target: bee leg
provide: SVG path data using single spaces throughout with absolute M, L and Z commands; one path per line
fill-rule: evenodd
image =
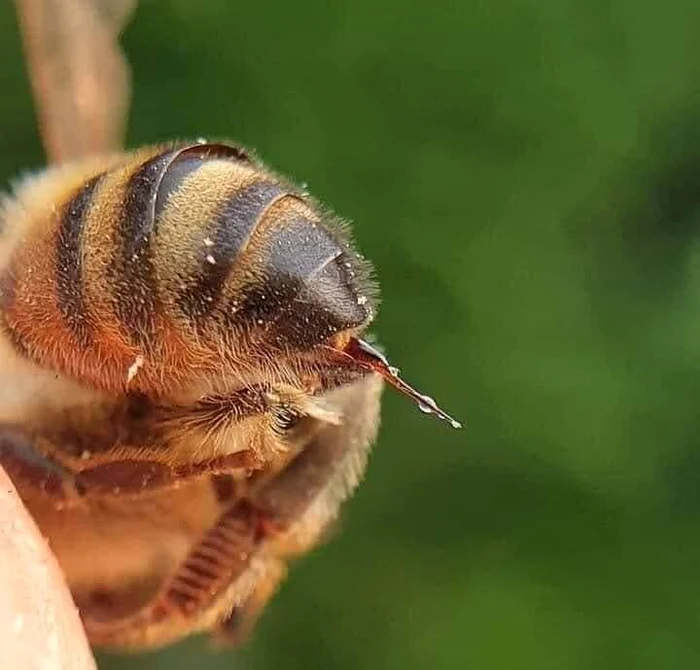
M 36 493 L 47 497 L 59 504 L 68 504 L 72 501 L 77 501 L 80 497 L 74 482 L 73 473 L 37 449 L 32 439 L 24 433 L 9 427 L 1 427 L 0 432 L 0 464 L 11 478 L 21 494 Z
M 214 627 L 212 634 L 212 641 L 217 646 L 239 646 L 248 641 L 256 624 L 267 604 L 275 594 L 287 573 L 286 565 L 280 560 L 270 558 L 266 563 L 263 575 L 258 580 L 253 591 L 247 599 L 239 605 L 235 605 L 229 614 Z
M 267 604 L 277 592 L 288 571 L 285 560 L 299 556 L 308 551 L 321 540 L 327 539 L 329 528 L 336 526 L 332 521 L 328 526 L 321 528 L 319 533 L 312 537 L 289 536 L 285 538 L 280 537 L 273 547 L 274 555 L 267 558 L 262 574 L 249 597 L 242 603 L 234 606 L 230 613 L 215 626 L 211 634 L 213 646 L 220 647 L 241 646 L 249 640 L 256 625 Z
M 127 619 L 107 622 L 84 618 L 84 624 L 91 643 L 115 649 L 126 649 L 161 646 L 197 631 L 209 630 L 228 615 L 235 606 L 243 604 L 251 595 L 259 578 L 264 575 L 263 562 L 256 560 L 257 553 L 264 540 L 264 523 L 258 513 L 247 500 L 237 500 L 222 513 L 216 522 L 191 549 L 177 569 L 163 585 L 159 593 L 146 607 Z
M 141 454 L 136 458 L 121 458 L 117 460 L 106 461 L 83 469 L 75 473 L 76 485 L 84 496 L 111 496 L 120 497 L 139 496 L 146 493 L 158 493 L 168 489 L 176 488 L 190 481 L 200 478 L 237 473 L 248 473 L 255 463 L 251 458 L 249 452 L 238 452 L 202 461 L 172 465 L 154 460 L 148 460 Z
M 0 463 L 21 491 L 46 496 L 57 503 L 67 506 L 83 503 L 86 498 L 112 496 L 124 498 L 160 492 L 169 488 L 175 488 L 194 479 L 215 475 L 247 472 L 253 464 L 248 452 L 239 452 L 199 462 L 170 465 L 158 461 L 144 459 L 143 453 L 135 453 L 133 458 L 123 454 L 120 459 L 89 465 L 89 461 L 61 458 L 61 453 L 55 450 L 50 454 L 45 453 L 38 445 L 39 440 L 17 430 L 5 427 L 0 429 Z
M 199 541 L 149 604 L 129 619 L 105 626 L 89 619 L 84 622 L 90 638 L 95 644 L 124 649 L 159 646 L 180 639 L 190 633 L 212 630 L 232 615 L 240 618 L 240 636 L 251 628 L 256 616 L 283 576 L 282 560 L 314 546 L 330 522 L 335 519 L 340 504 L 359 481 L 369 448 L 377 433 L 381 381 L 373 375 L 327 394 L 329 401 L 339 407 L 345 420 L 339 425 L 326 424 L 276 477 L 248 490 L 247 497 L 234 500 Z M 233 620 L 228 627 L 235 629 L 237 624 Z

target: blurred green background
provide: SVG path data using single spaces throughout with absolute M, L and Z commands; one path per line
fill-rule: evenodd
M 269 163 L 294 177 L 353 223 L 359 246 L 375 262 L 383 290 L 383 307 L 375 330 L 404 374 L 467 424 L 460 433 L 426 417 L 398 395 L 387 392 L 383 428 L 364 486 L 346 507 L 342 534 L 296 565 L 247 648 L 213 655 L 202 640 L 144 657 L 100 657 L 102 669 L 270 669 L 448 668 L 477 670 L 668 669 L 700 667 L 700 117 L 700 2 L 678 0 L 525 0 L 410 3 L 364 0 L 319 2 L 143 1 L 123 40 L 134 69 L 135 97 L 129 135 L 130 146 L 180 136 L 229 136 L 257 149 Z M 0 4 L 0 172 L 3 182 L 42 161 L 11 3 Z

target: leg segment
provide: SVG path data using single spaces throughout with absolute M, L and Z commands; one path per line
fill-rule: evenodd
M 339 506 L 359 481 L 369 449 L 377 430 L 381 381 L 373 375 L 329 393 L 327 401 L 340 409 L 343 419 L 339 425 L 323 424 L 307 446 L 273 479 L 262 478 L 258 487 L 252 479 L 247 498 L 235 500 L 193 548 L 178 569 L 166 582 L 157 597 L 132 618 L 106 623 L 84 621 L 89 637 L 94 644 L 123 649 L 161 646 L 193 632 L 223 627 L 224 638 L 240 639 L 252 625 L 284 574 L 283 560 L 307 550 L 315 544 L 326 526 L 336 516 Z
M 54 417 L 34 434 L 13 426 L 0 426 L 0 463 L 22 480 L 21 486 L 66 502 L 92 496 L 136 497 L 146 493 L 159 493 L 194 479 L 222 474 L 233 474 L 246 479 L 253 470 L 270 467 L 274 460 L 284 462 L 285 445 L 273 427 L 278 414 L 325 415 L 304 393 L 284 387 L 253 386 L 227 396 L 204 398 L 192 406 L 174 407 L 151 406 L 143 399 L 127 398 L 110 413 L 85 416 L 84 411 Z M 232 435 L 239 433 L 238 423 L 247 420 L 246 437 L 232 454 L 221 446 L 232 448 Z
M 170 465 L 156 460 L 151 460 L 141 451 L 135 451 L 132 457 L 102 462 L 92 465 L 88 462 L 65 462 L 44 452 L 38 445 L 38 441 L 16 429 L 5 427 L 0 429 L 0 462 L 20 491 L 26 494 L 45 496 L 60 505 L 82 504 L 86 498 L 110 496 L 134 497 L 151 492 L 156 493 L 172 488 L 195 479 L 214 475 L 249 472 L 253 466 L 250 452 L 244 451 L 196 462 Z

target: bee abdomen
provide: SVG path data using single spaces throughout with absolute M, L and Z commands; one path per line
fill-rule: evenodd
M 131 343 L 140 347 L 149 347 L 154 338 L 158 313 L 157 294 L 154 284 L 153 256 L 151 250 L 151 240 L 155 232 L 156 220 L 154 214 L 155 200 L 160 183 L 169 165 L 176 157 L 174 152 L 167 152 L 150 159 L 143 164 L 129 177 L 124 190 L 121 210 L 115 223 L 113 257 L 107 269 L 115 313 L 118 321 L 129 337 Z
M 169 173 L 171 167 L 223 164 L 238 177 L 254 175 L 254 169 L 241 150 L 221 145 L 192 145 L 146 150 L 127 155 L 46 172 L 18 193 L 17 204 L 9 209 L 10 226 L 19 230 L 0 275 L 1 307 L 4 329 L 20 354 L 44 366 L 102 388 L 125 388 L 135 362 L 149 358 L 159 362 L 138 380 L 143 386 L 163 377 L 167 370 L 182 367 L 207 352 L 195 351 L 178 325 L 171 320 L 158 285 L 159 268 L 173 268 L 188 251 L 186 243 L 171 240 L 170 255 L 158 257 L 158 212 L 182 176 L 182 170 Z M 188 220 L 190 229 L 197 229 L 201 216 Z
M 108 277 L 117 320 L 128 336 L 130 343 L 147 353 L 157 352 L 164 334 L 163 328 L 173 324 L 165 287 L 160 285 L 181 265 L 187 264 L 185 257 L 194 254 L 192 234 L 206 225 L 211 213 L 210 207 L 224 184 L 230 181 L 236 184 L 251 178 L 253 170 L 247 157 L 238 149 L 221 145 L 201 144 L 164 152 L 149 159 L 135 170 L 126 183 L 114 238 L 113 262 L 108 265 Z M 186 181 L 197 180 L 200 187 L 193 200 L 200 210 L 187 217 L 187 230 L 185 236 L 179 236 L 180 231 L 168 227 L 166 213 L 171 199 L 176 198 Z M 205 166 L 210 173 L 203 181 L 199 173 Z M 178 330 L 176 323 L 172 335 Z
M 284 189 L 277 183 L 261 180 L 250 184 L 232 194 L 215 214 L 208 231 L 203 238 L 198 252 L 199 264 L 187 281 L 184 289 L 177 294 L 178 306 L 187 317 L 200 320 L 207 317 L 218 305 L 225 284 L 231 275 L 237 258 L 243 252 L 262 216 L 273 203 L 286 195 Z
M 238 149 L 222 145 L 196 144 L 145 150 L 87 170 L 80 181 L 53 184 L 57 193 L 52 201 L 30 211 L 27 234 L 18 241 L 2 274 L 2 313 L 7 331 L 21 353 L 43 365 L 102 388 L 124 388 L 138 372 L 133 388 L 148 392 L 171 376 L 185 376 L 222 354 L 221 341 L 239 349 L 231 357 L 240 360 L 242 343 L 252 338 L 235 338 L 244 331 L 260 344 L 285 350 L 308 348 L 342 330 L 364 326 L 373 316 L 365 265 L 349 244 L 306 197 L 297 193 Z
M 195 170 L 183 165 L 176 175 L 178 187 L 158 212 L 157 258 L 163 259 L 175 256 L 170 246 L 174 240 L 187 241 L 176 267 L 160 264 L 160 286 L 170 305 L 200 335 L 217 340 L 242 330 L 265 346 L 287 349 L 308 348 L 341 330 L 358 327 L 371 319 L 372 308 L 365 264 L 339 232 L 330 225 L 307 198 L 286 188 L 275 176 L 261 167 L 251 179 L 237 180 L 232 178 L 212 190 L 209 166 L 201 166 Z M 200 193 L 210 190 L 205 208 Z M 201 217 L 194 228 L 190 222 L 195 215 Z

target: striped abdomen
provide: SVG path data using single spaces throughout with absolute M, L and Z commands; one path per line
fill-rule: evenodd
M 78 185 L 50 182 L 61 200 L 36 204 L 21 190 L 18 196 L 23 222 L 7 221 L 9 227 L 21 225 L 0 278 L 4 327 L 19 351 L 40 364 L 105 389 L 123 389 L 131 376 L 133 388 L 157 392 L 175 380 L 184 381 L 202 366 L 216 366 L 224 356 L 240 361 L 261 345 L 268 354 L 309 349 L 337 333 L 365 325 L 373 318 L 365 265 L 337 230 L 331 228 L 309 201 L 288 189 L 277 177 L 233 147 L 199 144 L 144 150 L 83 174 Z

